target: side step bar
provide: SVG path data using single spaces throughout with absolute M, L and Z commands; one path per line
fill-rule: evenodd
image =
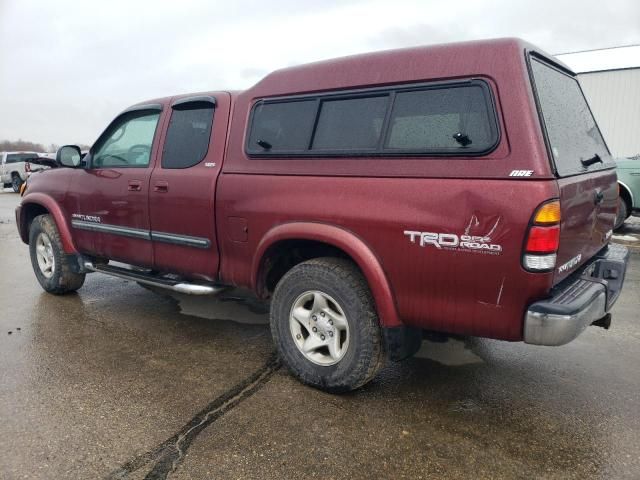
M 148 285 L 166 289 L 185 294 L 196 295 L 213 295 L 221 292 L 227 288 L 222 286 L 189 283 L 168 278 L 160 277 L 126 268 L 109 265 L 96 265 L 89 261 L 85 261 L 83 264 L 84 269 L 88 271 L 102 273 L 124 279 L 131 280 Z

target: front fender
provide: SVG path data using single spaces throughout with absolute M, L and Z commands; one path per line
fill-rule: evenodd
M 251 280 L 253 288 L 256 289 L 263 259 L 270 247 L 281 241 L 288 240 L 310 240 L 322 242 L 340 249 L 350 256 L 363 273 L 371 290 L 382 327 L 398 327 L 403 325 L 398 314 L 390 284 L 377 257 L 364 241 L 353 233 L 342 228 L 326 224 L 305 222 L 295 222 L 276 226 L 267 232 L 258 245 L 252 264 L 252 275 Z
M 77 254 L 78 252 L 74 244 L 72 234 L 64 212 L 60 206 L 53 198 L 46 194 L 39 192 L 27 193 L 16 211 L 18 225 L 21 237 L 28 240 L 28 226 L 27 221 L 29 217 L 29 206 L 37 205 L 47 210 L 53 217 L 60 235 L 63 249 L 68 254 Z

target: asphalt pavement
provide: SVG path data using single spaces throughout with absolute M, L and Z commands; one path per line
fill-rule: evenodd
M 27 247 L 18 238 L 12 211 L 20 198 L 7 190 L 0 195 L 0 479 L 326 479 L 554 478 L 558 479 L 640 479 L 640 253 L 633 253 L 624 292 L 614 308 L 612 329 L 590 328 L 574 342 L 560 348 L 468 338 L 439 343 L 425 342 L 415 359 L 389 364 L 373 382 L 352 394 L 334 396 L 303 386 L 293 379 L 274 357 L 267 323 L 266 306 L 235 290 L 217 298 L 173 297 L 118 279 L 92 273 L 78 294 L 58 297 L 43 293 L 32 272 Z M 617 240 L 633 245 L 640 237 L 640 223 L 632 221 Z

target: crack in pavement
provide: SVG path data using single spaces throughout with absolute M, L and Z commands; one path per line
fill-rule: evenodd
M 259 370 L 211 402 L 197 414 L 178 432 L 152 449 L 130 460 L 108 475 L 104 480 L 125 480 L 133 473 L 150 464 L 153 464 L 144 479 L 149 480 L 165 480 L 172 472 L 176 470 L 184 458 L 186 452 L 198 435 L 211 424 L 262 388 L 271 377 L 280 367 L 280 362 L 274 353 L 267 363 Z

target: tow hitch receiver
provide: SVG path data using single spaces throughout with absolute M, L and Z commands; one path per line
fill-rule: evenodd
M 607 315 L 606 315 L 602 318 L 592 323 L 592 326 L 595 326 L 603 328 L 606 330 L 610 329 L 612 316 L 609 312 Z

